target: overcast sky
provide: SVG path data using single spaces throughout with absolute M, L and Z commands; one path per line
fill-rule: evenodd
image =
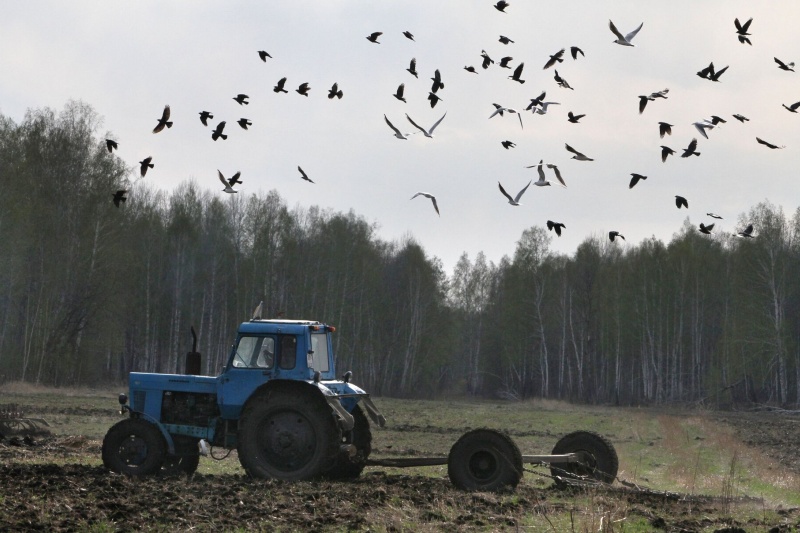
M 715 0 L 658 2 L 637 0 L 515 1 L 501 14 L 490 1 L 458 0 L 235 2 L 95 2 L 28 1 L 4 2 L 0 30 L 0 113 L 20 123 L 27 109 L 49 107 L 59 110 L 71 99 L 88 102 L 104 120 L 101 133 L 119 141 L 118 155 L 134 168 L 143 157 L 152 156 L 155 166 L 144 180 L 166 191 L 189 179 L 223 196 L 216 169 L 227 176 L 242 171 L 239 196 L 277 189 L 291 207 L 316 206 L 363 215 L 387 241 L 413 236 L 450 271 L 463 251 L 473 257 L 482 250 L 492 262 L 512 254 L 523 229 L 552 220 L 567 224 L 561 238 L 553 237 L 552 250 L 570 254 L 586 237 L 620 230 L 629 246 L 653 235 L 667 242 L 688 217 L 693 224 L 714 222 L 704 214 L 713 211 L 725 217 L 716 228 L 734 232 L 739 215 L 766 199 L 793 213 L 799 204 L 800 118 L 780 106 L 800 101 L 800 73 L 781 71 L 772 58 L 800 62 L 800 2 Z M 537 174 L 526 167 L 542 160 L 558 165 L 569 187 L 530 187 L 517 207 L 510 206 L 497 189 L 498 180 L 513 195 Z M 523 114 L 524 130 L 515 115 L 488 119 L 496 103 L 521 110 L 544 89 L 553 104 L 546 115 Z M 383 120 L 384 113 L 403 132 L 415 131 L 404 113 L 427 128 L 447 112 L 432 140 L 420 134 L 397 140 Z M 496 60 L 510 55 L 512 68 L 524 61 L 523 85 L 510 80 L 511 69 L 480 67 L 482 49 Z M 575 90 L 559 88 L 553 78 L 554 69 L 541 69 L 549 56 L 566 46 L 565 61 L 555 67 Z M 713 114 L 728 120 L 703 140 L 691 124 Z M 614 44 L 609 19 L 625 34 L 645 22 L 630 48 Z M 440 70 L 445 86 L 434 110 L 426 100 L 435 68 Z M 753 16 L 751 46 L 738 43 L 733 22 L 736 17 L 743 22 Z M 174 127 L 155 135 L 151 133 L 165 104 L 171 105 Z M 728 69 L 716 84 L 694 74 L 710 62 Z M 652 101 L 640 116 L 637 96 L 669 88 L 668 99 Z M 408 199 L 419 190 L 436 195 L 442 216 L 437 216 L 427 198 Z M 699 138 L 700 157 L 677 157 L 693 138 Z M 211 141 L 211 128 L 223 119 L 228 140 Z M 590 163 L 572 160 L 565 142 L 596 160 Z M 658 121 L 673 123 L 673 135 L 659 139 Z M 662 143 L 679 152 L 662 164 L 659 156 Z M 345 98 L 331 101 L 326 92 L 337 81 Z M 274 94 L 272 87 L 285 75 L 289 94 Z M 787 148 L 773 151 L 756 143 L 756 136 Z M 628 183 L 633 172 L 649 177 L 629 191 Z M 674 207 L 675 194 L 688 198 L 689 210 Z M 308 98 L 293 92 L 304 81 L 312 86 Z M 242 107 L 232 99 L 241 92 L 250 95 L 250 104 Z M 208 128 L 198 120 L 202 109 L 214 113 Z M 567 122 L 567 111 L 586 115 L 577 125 Z M 580 46 L 586 57 L 569 58 L 569 46 Z M 391 96 L 405 82 L 406 104 Z M 247 132 L 235 123 L 243 116 L 254 122 Z M 384 32 L 377 45 L 365 40 L 374 31 Z M 405 71 L 415 56 L 419 79 Z M 301 181 L 298 164 L 317 184 Z M 265 64 L 257 56 L 260 49 L 273 55 Z M 735 112 L 752 119 L 744 124 L 732 119 Z M 497 42 L 500 34 L 516 41 L 508 46 Z M 516 143 L 515 149 L 503 149 L 504 139 Z M 401 35 L 404 29 L 415 34 L 414 42 Z M 476 66 L 478 75 L 462 70 L 465 65 Z

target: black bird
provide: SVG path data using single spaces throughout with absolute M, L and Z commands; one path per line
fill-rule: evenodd
M 366 39 L 373 43 L 380 44 L 378 40 L 377 40 L 382 34 L 382 32 L 373 32 L 373 33 L 366 37 Z
M 530 104 L 526 107 L 526 111 L 530 110 L 542 104 L 546 96 L 546 91 L 543 91 L 538 97 L 531 99 L 530 100 Z
M 662 145 L 661 148 L 661 158 L 662 162 L 665 162 L 668 156 L 674 154 L 675 152 L 674 150 L 669 147 Z
M 308 96 L 308 92 L 310 89 L 308 82 L 303 82 L 295 91 L 299 94 L 307 97 Z
M 268 57 L 271 58 L 273 57 L 268 53 L 267 52 L 262 50 L 263 51 L 258 51 L 258 54 L 262 61 L 265 62 L 266 62 Z
M 501 142 L 504 148 L 508 150 L 508 149 L 517 146 L 512 141 L 506 140 Z
M 402 31 L 403 35 L 410 40 L 415 41 L 414 35 L 411 32 L 407 31 Z
M 297 167 L 301 174 L 301 178 L 311 183 L 315 183 L 310 179 L 300 166 Z
M 174 122 L 169 121 L 170 115 L 170 106 L 166 105 L 162 113 L 162 115 L 152 133 L 157 133 L 161 131 L 166 127 L 171 128 Z
M 335 82 L 329 91 L 328 96 L 329 99 L 337 98 L 340 99 L 343 97 L 343 91 L 338 88 L 338 83 Z
M 397 89 L 395 94 L 393 96 L 397 99 L 405 103 L 407 101 L 404 97 L 404 83 L 399 85 Z
M 502 35 L 500 35 L 499 40 L 502 44 L 507 45 L 510 43 L 513 43 L 516 42 L 507 37 Z
M 663 138 L 665 134 L 667 135 L 671 135 L 672 133 L 671 129 L 672 125 L 668 123 L 664 122 L 659 122 L 659 133 L 661 138 Z
M 154 168 L 154 164 L 150 161 L 152 161 L 152 156 L 149 156 L 138 163 L 140 163 L 140 171 L 141 177 L 145 177 L 145 176 L 147 172 L 148 168 Z
M 798 106 L 799 108 L 800 106 L 800 102 L 796 102 L 796 103 L 789 105 L 791 106 L 787 106 L 784 104 L 782 104 L 783 107 L 789 111 L 793 113 L 797 113 Z
M 477 73 L 476 69 L 472 66 L 465 66 L 464 69 L 465 70 L 471 73 L 473 73 L 477 74 Z
M 743 231 L 739 232 L 738 233 L 739 236 L 747 238 L 752 238 L 754 237 L 752 233 L 753 233 L 754 228 L 752 224 L 749 224 Z
M 485 51 L 486 50 L 482 50 L 481 55 L 482 59 L 483 57 L 482 64 L 482 68 L 484 69 L 488 69 L 489 65 L 494 63 L 494 62 Z
M 631 179 L 629 183 L 629 188 L 633 188 L 640 180 L 646 180 L 647 176 L 635 173 L 631 173 Z
M 648 101 L 654 100 L 650 97 L 645 95 L 641 95 L 637 98 L 639 98 L 639 104 L 638 108 L 639 110 L 639 114 L 643 113 Z
M 430 91 L 436 93 L 440 89 L 444 89 L 444 85 L 441 79 L 440 71 L 436 68 L 434 75 L 431 79 L 433 82 L 432 87 Z
M 559 63 L 563 62 L 563 57 L 565 50 L 563 47 L 561 50 L 550 56 L 548 61 L 544 65 L 543 69 L 547 69 L 551 67 L 558 62 Z
M 794 62 L 786 63 L 783 62 L 776 57 L 774 57 L 774 61 L 778 64 L 778 68 L 782 69 L 782 70 L 794 72 L 793 68 L 795 64 Z
M 560 87 L 565 88 L 572 90 L 574 90 L 565 79 L 564 79 L 559 75 L 557 70 L 553 71 L 555 72 L 554 79 Z
M 250 97 L 248 95 L 244 94 L 238 94 L 237 96 L 233 98 L 238 103 L 241 105 L 249 105 L 249 102 L 245 101 Z
M 499 0 L 494 6 L 497 10 L 505 13 L 504 9 L 510 5 L 507 1 L 503 0 Z
M 707 215 L 708 216 L 712 218 L 718 219 L 722 219 L 723 217 L 717 214 L 708 212 Z
M 582 57 L 586 57 L 584 53 L 579 47 L 575 46 L 571 46 L 570 49 L 571 55 L 573 59 L 573 60 L 577 60 L 577 56 L 579 52 Z
M 225 121 L 221 121 L 212 132 L 212 140 L 216 141 L 220 136 L 223 140 L 227 140 L 227 135 L 222 133 L 224 129 L 226 123 Z
M 677 195 L 675 195 L 675 202 L 678 209 L 680 209 L 682 206 L 688 209 L 688 200 L 684 197 Z
M 737 36 L 740 43 L 752 45 L 752 44 L 747 36 L 752 35 L 748 33 L 749 26 L 752 22 L 752 17 L 742 25 L 739 21 L 737 17 L 734 22 L 736 29 Z
M 412 58 L 410 62 L 410 66 L 406 70 L 410 73 L 416 78 L 418 78 L 418 73 L 416 70 L 416 59 Z
M 207 111 L 203 111 L 199 113 L 201 122 L 204 126 L 208 126 L 207 121 L 209 119 L 213 119 L 213 115 L 209 112 Z
M 113 201 L 114 205 L 118 208 L 120 207 L 120 202 L 126 202 L 127 199 L 125 195 L 128 191 L 126 190 L 119 190 L 115 192 L 117 193 L 112 194 Z
M 241 127 L 246 130 L 249 128 L 247 127 L 252 125 L 252 122 L 246 118 L 240 118 L 237 122 L 240 126 Z
M 693 155 L 700 156 L 700 152 L 696 152 L 697 143 L 697 139 L 693 138 L 686 149 L 685 148 L 681 156 L 683 158 L 691 157 L 689 156 Z
M 430 91 L 427 99 L 428 99 L 430 103 L 431 108 L 434 108 L 436 105 L 441 99 L 438 95 Z
M 615 238 L 619 237 L 620 238 L 624 240 L 625 240 L 625 237 L 617 231 L 610 231 L 608 235 L 611 242 L 614 242 Z
M 272 90 L 276 93 L 284 92 L 282 93 L 288 93 L 288 92 L 284 87 L 286 83 L 287 79 L 286 77 L 282 77 L 277 83 Z
M 733 114 L 733 117 L 743 123 L 750 120 L 750 119 L 740 114 Z
M 757 137 L 756 138 L 756 139 L 758 143 L 766 146 L 771 149 L 781 149 L 786 147 L 784 146 L 778 146 L 763 140 Z
M 710 231 L 714 228 L 715 224 L 711 224 L 707 226 L 700 222 L 699 226 L 699 230 L 701 233 L 709 235 L 713 233 Z
M 502 68 L 506 68 L 510 69 L 509 62 L 513 60 L 513 57 L 509 56 L 508 56 L 501 58 L 499 65 Z
M 576 123 L 577 124 L 581 118 L 585 117 L 585 114 L 575 115 L 572 111 L 568 111 L 568 121 L 572 123 Z
M 228 182 L 230 186 L 235 186 L 233 185 L 244 183 L 240 180 L 241 172 L 237 171 L 232 177 L 227 179 Z
M 561 235 L 561 230 L 566 228 L 566 227 L 563 223 L 555 222 L 548 220 L 546 223 L 548 230 L 553 231 L 555 231 L 558 237 L 562 236 Z
M 706 79 L 708 79 L 710 74 L 714 69 L 713 62 L 711 62 L 708 66 L 702 69 L 695 74 L 700 77 Z
M 711 115 L 711 124 L 715 126 L 720 123 L 727 123 L 727 121 L 720 117 L 716 115 Z
M 728 66 L 716 71 L 714 65 L 712 61 L 709 65 L 700 71 L 697 72 L 697 75 L 702 78 L 707 79 L 711 81 L 718 82 L 720 76 L 730 67 Z
M 113 150 L 118 148 L 118 143 L 115 141 L 110 139 L 106 139 L 106 146 L 109 153 L 112 153 Z
M 525 83 L 525 80 L 521 79 L 521 75 L 524 67 L 524 62 L 519 64 L 513 72 L 512 76 L 509 76 L 509 79 L 511 79 L 520 83 L 521 84 Z

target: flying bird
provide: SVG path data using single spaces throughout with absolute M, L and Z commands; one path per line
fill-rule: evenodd
M 366 37 L 366 39 L 373 43 L 380 44 L 378 40 L 377 40 L 382 34 L 382 32 L 373 32 L 373 33 Z
M 614 42 L 621 45 L 633 47 L 634 45 L 630 42 L 637 34 L 641 29 L 643 25 L 643 21 L 639 26 L 639 27 L 624 36 L 620 33 L 614 24 L 610 19 L 609 22 L 609 27 L 612 32 L 617 38 Z
M 700 134 L 708 140 L 708 136 L 706 132 L 707 129 L 712 129 L 716 126 L 713 122 L 706 120 L 695 122 L 693 124 Z
M 733 114 L 733 117 L 743 123 L 750 120 L 750 119 L 740 114 Z
M 214 118 L 212 114 L 207 111 L 203 111 L 199 113 L 201 122 L 204 126 L 208 126 L 207 120 L 209 119 L 213 119 Z
M 471 73 L 473 73 L 477 74 L 477 72 L 474 66 L 465 66 L 464 69 L 465 70 Z
M 433 132 L 446 116 L 446 111 L 445 114 L 432 125 L 429 130 L 426 130 L 413 121 L 406 113 L 406 116 L 409 122 L 423 133 L 427 138 L 433 138 Z
M 508 56 L 501 58 L 499 65 L 502 68 L 506 68 L 510 69 L 509 62 L 513 60 L 513 57 L 509 56 Z
M 577 60 L 577 56 L 580 52 L 581 57 L 585 57 L 583 50 L 576 46 L 571 46 L 570 48 L 570 52 L 573 59 L 573 60 Z
M 405 84 L 403 83 L 398 86 L 398 87 L 396 91 L 393 95 L 395 98 L 405 103 L 406 103 L 406 99 L 404 97 L 404 90 Z
M 685 148 L 681 156 L 683 158 L 687 158 L 693 155 L 700 156 L 700 152 L 696 152 L 697 143 L 697 139 L 693 138 L 686 149 Z
M 158 133 L 166 127 L 171 128 L 174 122 L 169 121 L 170 115 L 170 106 L 166 105 L 163 110 L 161 118 L 159 118 L 156 126 L 151 133 Z
M 410 73 L 416 78 L 418 78 L 418 73 L 416 70 L 416 58 L 411 58 L 409 68 L 405 69 Z
M 495 103 L 491 104 L 495 107 L 495 111 L 488 117 L 490 119 L 496 115 L 500 115 L 502 118 L 504 111 L 512 114 L 517 114 L 522 130 L 524 127 L 522 121 L 521 114 L 516 110 L 512 108 L 507 108 Z
M 675 195 L 675 200 L 676 206 L 679 210 L 682 206 L 688 209 L 688 200 L 684 197 L 677 195 Z
M 126 202 L 127 198 L 125 195 L 128 191 L 126 190 L 117 190 L 112 196 L 112 200 L 115 206 L 118 208 L 120 207 L 120 202 Z
M 516 42 L 506 36 L 500 35 L 499 40 L 502 44 L 507 45 L 510 43 L 512 43 Z
M 560 76 L 557 70 L 555 70 L 554 73 L 554 80 L 557 82 L 558 86 L 564 88 L 574 90 L 565 79 Z
M 786 147 L 784 146 L 778 146 L 763 140 L 763 139 L 756 137 L 756 139 L 758 143 L 766 146 L 771 149 L 782 149 Z
M 286 83 L 287 79 L 286 77 L 282 77 L 277 83 L 273 89 L 274 92 L 277 93 L 283 92 L 284 93 L 288 93 L 288 92 L 284 87 Z
M 625 237 L 617 231 L 610 231 L 609 234 L 609 238 L 611 242 L 614 242 L 615 238 L 619 237 L 620 238 L 624 240 L 625 240 Z
M 262 50 L 263 51 L 258 51 L 258 54 L 262 61 L 265 62 L 266 62 L 268 57 L 271 58 L 273 57 L 267 52 Z
M 244 94 L 238 94 L 237 96 L 233 98 L 238 103 L 241 105 L 249 105 L 249 101 L 245 101 L 250 97 L 248 95 Z
M 752 44 L 747 36 L 751 35 L 748 31 L 749 27 L 752 22 L 752 17 L 742 25 L 737 17 L 734 22 L 736 29 L 737 36 L 740 43 L 745 44 L 752 45 Z
M 517 145 L 511 141 L 507 140 L 503 141 L 501 143 L 505 149 L 513 148 Z
M 800 106 L 800 101 L 795 103 L 788 106 L 786 104 L 782 104 L 783 107 L 789 111 L 793 113 L 797 113 L 798 106 L 799 108 Z
M 423 196 L 430 199 L 437 214 L 437 215 L 441 215 L 440 214 L 438 206 L 437 201 L 434 195 L 431 194 L 426 192 L 417 192 L 417 193 L 413 195 L 410 199 L 411 200 L 419 196 Z
M 662 138 L 666 135 L 670 135 L 672 134 L 671 127 L 674 125 L 664 122 L 658 122 L 659 128 L 659 132 L 660 138 Z
M 147 172 L 148 168 L 154 168 L 154 164 L 150 161 L 152 161 L 152 156 L 148 156 L 148 157 L 139 162 L 140 166 L 140 171 L 141 177 L 145 177 L 145 176 Z
M 439 69 L 436 69 L 434 75 L 431 79 L 433 82 L 431 92 L 436 93 L 440 89 L 444 89 L 444 85 L 442 81 L 441 82 L 441 77 Z
M 237 122 L 240 126 L 241 127 L 246 130 L 248 129 L 249 128 L 247 127 L 252 125 L 252 123 L 249 119 L 245 118 L 240 118 Z
M 494 63 L 494 62 L 489 56 L 484 49 L 481 52 L 481 57 L 483 58 L 482 63 L 482 68 L 484 69 L 488 69 L 489 65 Z
M 524 62 L 518 65 L 513 72 L 513 74 L 508 78 L 521 83 L 519 84 L 524 84 L 525 80 L 521 79 L 521 75 L 524 67 Z
M 411 32 L 407 31 L 403 31 L 402 34 L 408 39 L 412 41 L 415 41 L 414 35 Z
M 590 158 L 576 150 L 569 145 L 565 143 L 565 146 L 566 150 L 574 154 L 571 159 L 575 159 L 579 161 L 595 161 L 591 158 Z
M 716 71 L 712 61 L 708 66 L 697 72 L 697 75 L 702 78 L 707 79 L 711 81 L 718 82 L 720 76 L 730 67 L 728 66 Z
M 430 108 L 434 108 L 436 105 L 441 99 L 436 93 L 430 92 L 427 98 L 430 103 Z
M 538 97 L 531 99 L 530 100 L 530 104 L 526 107 L 525 111 L 530 110 L 538 106 L 542 105 L 543 101 L 546 96 L 546 91 L 543 91 Z
M 309 83 L 307 82 L 303 82 L 296 90 L 296 92 L 301 95 L 308 97 L 308 92 L 310 89 Z
M 572 123 L 576 123 L 577 124 L 581 118 L 585 117 L 585 114 L 574 115 L 572 111 L 568 111 L 568 121 Z
M 794 72 L 793 68 L 795 64 L 794 62 L 786 63 L 780 60 L 776 57 L 774 57 L 774 61 L 778 64 L 778 68 L 782 69 L 782 70 Z
M 640 115 L 643 112 L 648 101 L 653 101 L 657 98 L 667 99 L 666 93 L 670 92 L 668 88 L 661 91 L 654 92 L 649 95 L 639 95 L 639 111 Z
M 410 134 L 404 134 L 399 131 L 389 120 L 386 116 L 385 114 L 384 117 L 385 121 L 390 128 L 394 131 L 394 136 L 399 139 L 403 140 L 407 140 Z
M 554 54 L 550 55 L 548 60 L 544 65 L 543 69 L 547 69 L 551 67 L 557 63 L 563 62 L 563 56 L 565 52 L 565 48 L 563 48 Z
M 332 86 L 328 93 L 328 99 L 331 99 L 336 98 L 341 99 L 343 96 L 343 91 L 338 88 L 338 83 L 335 82 Z
M 212 140 L 216 141 L 220 137 L 224 140 L 228 139 L 226 135 L 222 133 L 224 129 L 226 123 L 225 121 L 221 121 L 212 132 Z
M 708 216 L 712 218 L 718 219 L 722 219 L 723 217 L 717 214 L 708 212 L 707 215 Z
M 713 223 L 709 225 L 706 226 L 702 221 L 699 225 L 699 231 L 704 234 L 710 235 L 712 232 L 711 230 L 714 228 L 715 224 Z
M 556 177 L 563 187 L 567 187 L 565 182 L 558 168 L 555 164 L 547 164 L 547 167 L 553 170 Z
M 503 0 L 499 0 L 494 6 L 497 10 L 502 12 L 505 13 L 505 9 L 510 5 L 507 1 Z
M 106 139 L 106 146 L 109 153 L 112 153 L 113 150 L 118 148 L 118 143 L 115 141 L 111 139 Z
M 299 166 L 297 166 L 299 173 L 300 171 L 301 177 L 302 179 L 307 181 L 313 184 L 315 182 L 311 180 L 303 169 Z
M 545 175 L 543 168 L 543 162 L 541 159 L 538 165 L 534 165 L 526 168 L 537 167 L 538 178 L 537 182 L 534 182 L 535 185 L 540 187 L 545 186 L 551 186 L 550 182 L 546 180 Z
M 223 192 L 230 194 L 239 192 L 234 190 L 232 185 L 235 183 L 235 178 L 238 179 L 239 172 L 234 178 L 231 178 L 231 180 L 226 180 L 222 173 L 218 169 L 218 175 L 219 179 L 224 186 Z
M 556 222 L 550 221 L 552 220 L 547 220 L 546 224 L 549 231 L 555 231 L 558 237 L 562 236 L 561 235 L 561 230 L 566 228 L 566 226 L 562 223 Z
M 506 192 L 498 180 L 499 191 L 508 199 L 509 204 L 513 206 L 520 206 L 519 201 L 527 189 L 530 185 L 532 181 L 530 181 L 524 188 L 520 190 L 514 198 L 513 198 Z
M 745 229 L 738 233 L 739 236 L 747 238 L 752 238 L 754 237 L 753 232 L 754 228 L 752 224 L 749 224 Z
M 648 177 L 637 173 L 631 173 L 631 179 L 629 183 L 629 189 L 633 188 L 640 180 L 646 180 L 647 178 Z
M 674 154 L 675 152 L 674 150 L 669 147 L 662 145 L 660 146 L 661 150 L 661 158 L 662 162 L 665 162 L 668 156 Z

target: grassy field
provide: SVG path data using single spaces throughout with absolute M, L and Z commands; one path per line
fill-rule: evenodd
M 762 524 L 746 531 L 769 531 L 765 524 L 797 524 L 798 514 L 786 518 L 782 511 L 800 506 L 800 476 L 797 469 L 785 468 L 762 449 L 745 444 L 731 426 L 718 421 L 717 413 L 704 411 L 677 412 L 665 410 L 579 406 L 549 401 L 501 402 L 459 400 L 421 401 L 375 398 L 375 403 L 388 420 L 386 428 L 373 428 L 373 457 L 446 456 L 451 445 L 466 431 L 476 428 L 494 428 L 508 432 L 524 454 L 549 454 L 560 436 L 578 429 L 595 431 L 607 437 L 615 445 L 620 463 L 618 478 L 643 487 L 683 495 L 683 503 L 674 512 L 713 516 L 708 528 L 684 530 L 715 531 L 721 522 Z M 515 519 L 514 528 L 529 531 L 652 531 L 660 525 L 645 513 L 631 512 L 641 501 L 599 491 L 564 492 L 548 490 L 552 483 L 545 468 L 529 466 L 516 495 L 487 495 L 486 498 L 505 498 L 503 505 L 512 505 L 523 497 L 530 510 Z M 13 460 L 34 463 L 61 462 L 100 465 L 99 443 L 108 428 L 118 420 L 116 396 L 123 388 L 105 391 L 82 389 L 56 390 L 12 384 L 0 387 L 0 404 L 17 403 L 29 416 L 47 419 L 54 434 L 65 439 L 83 435 L 93 453 L 57 457 L 34 454 L 17 456 Z M 447 480 L 446 466 L 405 469 L 368 467 L 362 477 L 380 479 L 387 476 L 412 483 L 420 477 Z M 420 518 L 415 503 L 400 496 L 384 509 L 406 530 L 439 530 Z M 198 473 L 206 475 L 244 475 L 234 453 L 225 461 L 202 458 Z M 460 511 L 445 504 L 437 511 L 446 523 Z M 384 525 L 377 530 L 392 530 L 392 520 L 375 516 L 371 522 Z M 485 530 L 506 529 L 508 525 L 487 523 Z

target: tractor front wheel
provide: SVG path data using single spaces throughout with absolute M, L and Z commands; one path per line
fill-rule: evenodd
M 579 462 L 561 463 L 551 466 L 551 474 L 556 478 L 556 485 L 563 486 L 567 484 L 562 479 L 586 479 L 608 483 L 612 483 L 616 477 L 618 469 L 618 457 L 612 444 L 604 437 L 596 433 L 588 431 L 577 431 L 566 435 L 559 440 L 553 449 L 553 455 L 557 455 L 573 453 L 578 456 Z
M 177 474 L 184 474 L 191 475 L 196 471 L 199 465 L 199 460 L 198 439 L 190 437 L 177 435 L 173 437 L 175 449 L 175 455 L 171 455 L 167 454 L 163 462 L 161 473 L 166 475 Z
M 466 433 L 452 446 L 448 458 L 448 477 L 459 490 L 497 492 L 515 488 L 522 478 L 522 457 L 518 447 L 507 435 L 491 429 L 478 429 Z
M 272 478 L 291 481 L 307 480 L 318 476 L 333 464 L 339 451 L 340 432 L 331 408 L 320 398 L 295 391 L 272 391 L 252 399 L 244 409 L 240 422 L 238 453 L 240 462 L 249 475 L 259 478 Z
M 166 452 L 166 444 L 159 430 L 155 425 L 141 419 L 130 418 L 121 421 L 111 427 L 104 438 L 102 446 L 102 459 L 105 466 L 112 471 L 133 476 L 144 476 L 158 473 L 162 466 Z

